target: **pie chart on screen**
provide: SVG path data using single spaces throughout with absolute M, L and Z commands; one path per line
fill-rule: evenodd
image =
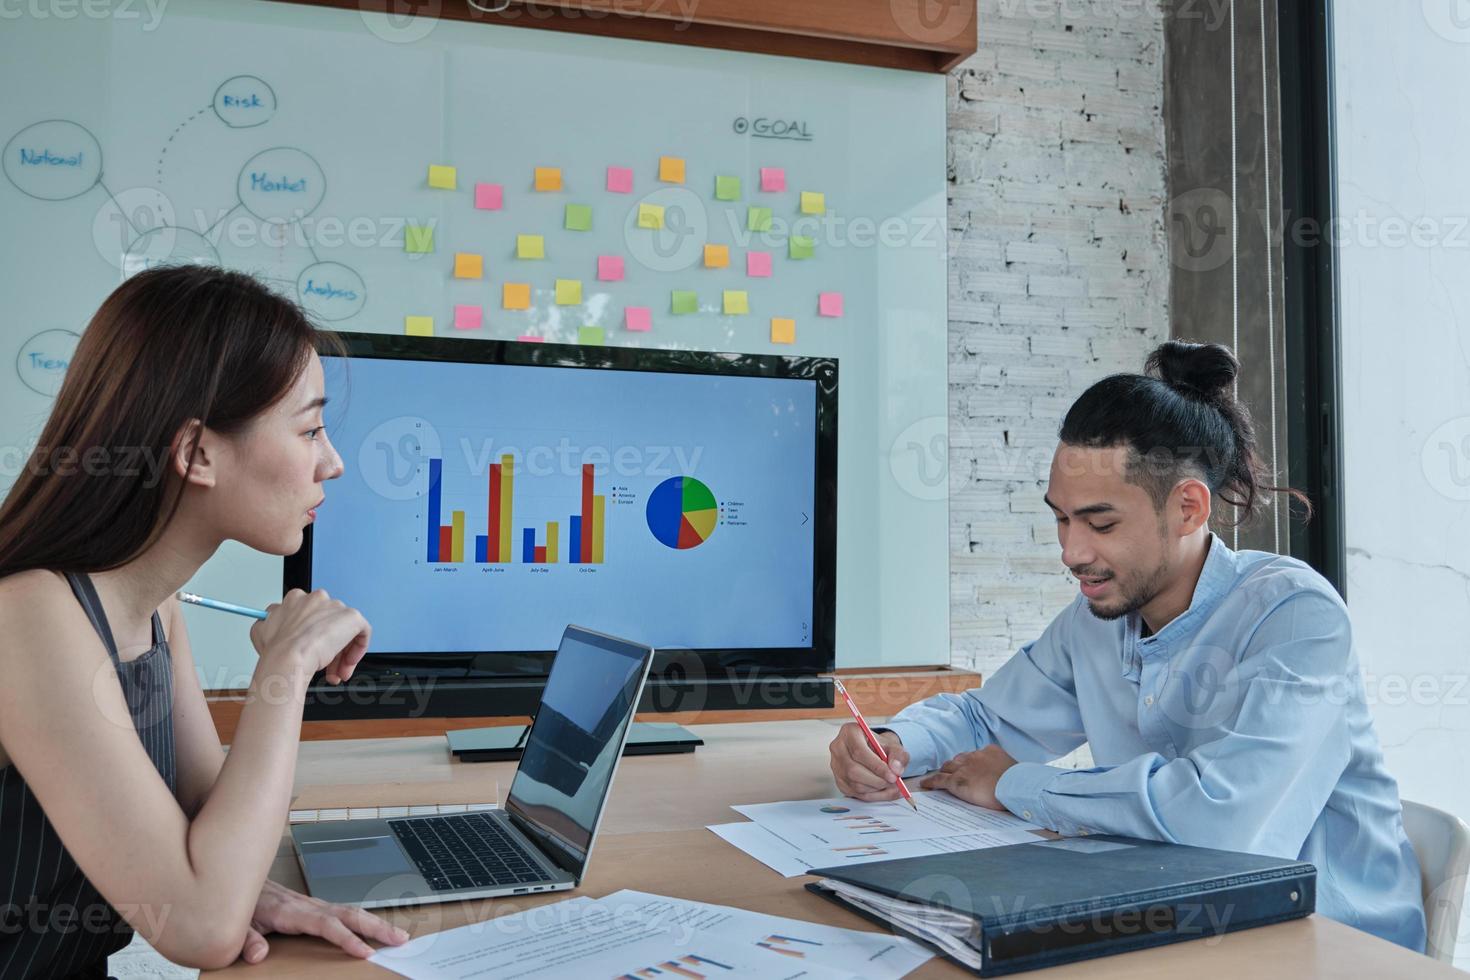
M 685 550 L 697 547 L 710 537 L 718 523 L 718 504 L 713 493 L 705 484 L 691 477 L 674 477 L 661 482 L 649 496 L 646 512 L 647 523 L 654 537 L 669 548 Z

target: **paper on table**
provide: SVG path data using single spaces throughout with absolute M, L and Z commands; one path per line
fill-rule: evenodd
M 414 980 L 500 980 L 530 976 L 626 976 L 645 970 L 687 975 L 706 963 L 717 964 L 722 975 L 774 977 L 834 978 L 851 977 L 850 972 L 808 965 L 804 958 L 788 965 L 770 950 L 732 938 L 697 933 L 685 927 L 663 926 L 632 916 L 620 916 L 601 902 L 581 898 L 547 905 L 416 938 L 402 945 L 381 948 L 370 958 L 373 963 Z
M 622 890 L 597 901 L 618 916 L 635 916 L 648 922 L 709 935 L 717 934 L 721 940 L 735 940 L 744 945 L 752 944 L 768 952 L 776 969 L 792 960 L 800 960 L 802 964 L 834 969 L 847 975 L 872 980 L 901 977 L 933 957 L 931 953 L 914 941 L 884 933 L 846 929 L 723 906 L 627 890 Z
M 959 836 L 910 841 L 885 842 L 881 845 L 856 845 L 800 849 L 756 823 L 748 821 L 707 827 L 715 834 L 783 876 L 793 877 L 810 873 L 813 869 L 861 864 L 1030 842 L 1041 839 L 1036 832 L 1022 829 L 1000 830 Z
M 796 801 L 732 807 L 799 849 L 853 845 L 885 845 L 893 841 L 920 840 L 1013 829 L 1032 830 L 1038 827 L 1005 812 L 992 810 L 964 802 L 942 790 L 920 791 L 913 793 L 918 808 L 917 813 L 902 801 L 867 803 L 849 798 Z

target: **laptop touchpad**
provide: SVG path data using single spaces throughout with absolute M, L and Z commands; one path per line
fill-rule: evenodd
M 388 874 L 417 871 L 402 852 L 395 839 L 391 835 L 322 842 L 312 842 L 301 845 L 301 851 L 309 872 L 314 877 L 333 877 L 372 874 Z

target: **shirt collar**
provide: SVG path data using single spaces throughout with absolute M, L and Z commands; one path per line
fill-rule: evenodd
M 1164 626 L 1158 633 L 1146 638 L 1139 637 L 1142 624 L 1141 616 L 1136 612 L 1129 614 L 1129 632 L 1136 640 L 1138 654 L 1144 657 L 1166 651 L 1172 639 L 1197 628 L 1198 622 L 1210 613 L 1233 585 L 1236 577 L 1236 553 L 1226 545 L 1220 537 L 1212 533 L 1210 546 L 1188 609 Z

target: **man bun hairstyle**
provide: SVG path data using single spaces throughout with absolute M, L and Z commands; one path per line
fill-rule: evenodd
M 1093 448 L 1124 446 L 1129 450 L 1126 478 L 1148 491 L 1156 507 L 1161 509 L 1180 480 L 1191 476 L 1200 480 L 1220 499 L 1237 509 L 1233 525 L 1247 523 L 1260 513 L 1272 493 L 1286 493 L 1303 504 L 1308 518 L 1312 508 L 1304 493 L 1272 485 L 1272 474 L 1262 460 L 1249 412 L 1234 394 L 1240 363 L 1231 350 L 1220 344 L 1171 340 L 1159 346 L 1147 358 L 1144 374 L 1116 374 L 1089 387 L 1068 411 L 1058 434 L 1064 444 Z

